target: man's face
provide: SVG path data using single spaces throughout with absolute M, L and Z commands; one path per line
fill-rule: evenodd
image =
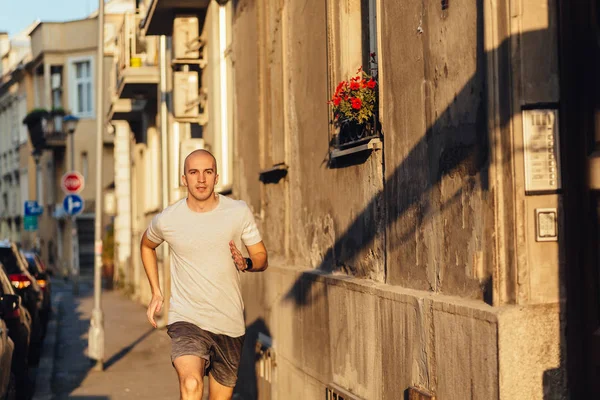
M 188 189 L 190 195 L 197 200 L 202 201 L 208 200 L 214 192 L 214 187 L 218 181 L 218 176 L 216 172 L 216 166 L 213 159 L 209 154 L 203 153 L 198 153 L 188 157 L 185 167 L 185 172 L 182 178 L 184 184 Z

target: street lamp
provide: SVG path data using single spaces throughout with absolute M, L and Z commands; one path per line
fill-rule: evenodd
M 73 291 L 75 295 L 79 295 L 79 277 L 80 273 L 78 239 L 78 234 L 75 215 L 71 215 L 71 222 L 71 272 L 73 279 Z M 65 129 L 69 136 L 70 140 L 70 170 L 72 173 L 75 169 L 74 157 L 75 157 L 74 134 L 80 118 L 70 114 L 63 117 L 63 121 Z
M 104 0 L 99 0 L 97 45 L 96 70 L 96 125 L 96 184 L 94 234 L 94 302 L 88 335 L 88 356 L 97 362 L 93 370 L 103 371 L 104 347 L 104 330 L 103 315 L 101 303 L 102 255 L 102 199 L 103 157 L 103 133 L 105 128 L 104 99 L 103 69 L 104 61 Z

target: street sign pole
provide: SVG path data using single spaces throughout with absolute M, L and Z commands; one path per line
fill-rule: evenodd
M 78 236 L 77 223 L 75 215 L 71 215 L 71 220 L 71 273 L 73 277 L 73 291 L 74 295 L 79 295 L 79 282 L 80 272 L 79 255 Z M 71 166 L 70 170 L 75 171 L 74 159 L 75 155 L 74 144 L 74 132 L 70 132 L 70 162 Z

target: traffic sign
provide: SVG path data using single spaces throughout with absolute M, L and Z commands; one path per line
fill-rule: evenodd
M 72 216 L 80 214 L 83 210 L 84 205 L 84 201 L 80 195 L 74 194 L 70 194 L 64 197 L 63 204 L 63 208 L 66 214 Z
M 28 200 L 24 202 L 24 216 L 38 216 L 42 214 L 43 214 L 43 207 L 39 206 L 39 204 L 34 200 Z
M 84 183 L 84 178 L 79 172 L 75 171 L 71 171 L 64 174 L 61 180 L 61 186 L 63 190 L 66 194 L 77 193 L 83 190 L 85 182 Z
M 36 231 L 38 228 L 38 220 L 37 216 L 34 216 L 30 215 L 28 216 L 24 216 L 23 221 L 23 223 L 25 231 Z

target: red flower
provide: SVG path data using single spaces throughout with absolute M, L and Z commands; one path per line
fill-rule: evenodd
M 350 89 L 352 90 L 356 90 L 360 89 L 360 86 L 358 82 L 353 80 L 350 84 Z
M 341 102 L 341 98 L 339 97 L 334 97 L 333 102 L 333 103 L 335 106 L 339 106 Z
M 375 88 L 376 84 L 376 81 L 375 80 L 371 78 L 367 83 L 367 87 L 370 89 L 371 89 Z
M 353 109 L 359 110 L 360 109 L 362 105 L 362 101 L 358 98 L 354 97 L 351 100 L 351 104 Z

